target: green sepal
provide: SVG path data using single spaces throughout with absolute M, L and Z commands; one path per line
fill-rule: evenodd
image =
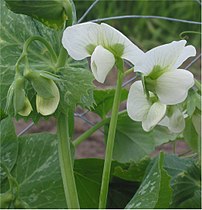
M 44 74 L 42 77 L 40 72 L 29 70 L 24 76 L 30 81 L 33 87 L 39 96 L 40 96 L 46 99 L 54 98 L 54 94 L 53 94 L 51 86 L 52 86 L 52 80 L 51 80 L 46 77 L 45 79 Z

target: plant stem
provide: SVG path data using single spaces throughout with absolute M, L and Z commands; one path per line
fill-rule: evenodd
M 92 127 L 81 135 L 75 140 L 73 141 L 73 145 L 76 146 L 77 146 L 86 139 L 90 136 L 97 130 L 103 126 L 105 124 L 110 121 L 110 118 L 105 118 L 105 119 L 101 121 L 94 126 Z
M 134 72 L 134 67 L 131 68 L 124 72 L 124 76 L 126 76 L 133 72 Z
M 104 119 L 96 124 L 92 127 L 77 138 L 72 142 L 75 147 L 76 147 L 85 140 L 89 137 L 100 128 L 110 121 L 111 117 L 108 117 Z M 118 113 L 118 117 L 121 114 L 127 113 L 127 111 L 125 110 L 121 111 Z
M 112 158 L 114 143 L 116 127 L 117 123 L 119 106 L 121 97 L 121 89 L 123 78 L 124 78 L 123 69 L 119 69 L 118 73 L 118 77 L 116 90 L 113 104 L 112 113 L 109 129 L 109 133 L 108 134 L 106 151 L 105 156 L 104 168 L 103 171 L 101 188 L 99 200 L 99 208 L 106 208 L 107 199 L 108 193 L 109 183 L 111 166 Z
M 66 61 L 67 52 L 62 45 L 60 51 L 58 58 L 58 60 L 56 64 L 56 68 L 58 69 L 64 66 Z
M 68 120 L 66 115 L 62 113 L 61 113 L 58 118 L 57 125 L 57 131 L 59 139 L 58 148 L 59 155 L 59 159 L 64 188 L 66 200 L 69 209 L 76 208 L 80 209 L 76 186 L 73 169 L 73 164 L 71 151 L 70 146 L 70 140 L 68 130 Z

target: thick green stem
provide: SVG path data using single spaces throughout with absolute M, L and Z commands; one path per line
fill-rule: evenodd
M 73 164 L 70 147 L 70 140 L 68 132 L 68 120 L 66 115 L 62 113 L 61 113 L 59 117 L 58 116 L 57 127 L 57 131 L 59 139 L 58 148 L 59 155 L 59 159 L 62 177 L 65 194 L 66 199 L 68 208 L 74 209 L 76 208 L 80 209 L 78 197 L 75 180 L 73 169 Z
M 110 123 L 106 149 L 104 166 L 102 180 L 100 195 L 99 202 L 99 208 L 106 208 L 107 199 L 108 193 L 109 183 L 111 166 L 112 158 L 114 143 L 116 128 L 117 123 L 119 106 L 121 98 L 121 89 L 122 83 L 124 76 L 123 71 L 119 69 L 118 74 L 118 78 L 116 90 L 113 104 L 111 120 Z

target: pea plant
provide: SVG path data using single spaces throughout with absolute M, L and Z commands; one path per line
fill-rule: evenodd
M 200 143 L 201 85 L 187 68 L 180 67 L 190 58 L 196 60 L 196 48 L 188 44 L 186 40 L 174 40 L 145 52 L 118 30 L 99 19 L 87 22 L 82 22 L 84 17 L 77 21 L 76 9 L 72 0 L 31 1 L 25 0 L 14 1 L 6 0 L 1 2 L 1 30 L 0 34 L 1 54 L 1 104 L 0 108 L 1 114 L 0 128 L 1 138 L 1 151 L 0 174 L 1 178 L 0 199 L 0 208 L 101 208 L 125 208 L 130 209 L 153 208 L 200 208 Z M 75 151 L 78 145 L 104 126 L 104 139 L 106 150 L 104 159 L 75 159 Z M 37 122 L 43 118 L 48 119 L 55 117 L 57 124 L 57 134 L 43 133 L 17 136 L 14 128 L 13 119 Z M 75 139 L 74 134 L 74 113 L 77 106 L 95 113 L 100 117 L 100 121 Z M 167 154 L 163 152 L 152 154 L 157 146 L 172 142 L 174 150 L 177 140 L 184 140 L 190 148 L 189 154 Z M 108 74 L 112 69 L 116 69 L 116 88 L 98 89 L 93 84 L 94 79 L 100 83 L 104 83 Z M 135 79 L 129 89 L 125 89 L 123 83 L 125 77 L 135 72 Z M 121 102 L 126 108 L 120 109 Z

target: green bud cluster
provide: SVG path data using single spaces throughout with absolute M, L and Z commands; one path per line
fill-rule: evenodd
M 13 103 L 13 104 L 15 115 L 18 114 L 24 116 L 28 116 L 31 112 L 33 109 L 29 100 L 27 96 L 26 97 L 25 85 L 25 81 L 28 80 L 31 84 L 36 93 L 36 106 L 37 112 L 45 116 L 53 114 L 57 108 L 59 103 L 60 98 L 60 94 L 57 86 L 53 80 L 53 79 L 58 80 L 58 78 L 51 74 L 47 72 L 35 71 L 28 69 L 27 71 L 26 69 L 24 76 L 17 74 L 12 84 L 9 89 L 7 97 L 7 111 L 9 106 Z

